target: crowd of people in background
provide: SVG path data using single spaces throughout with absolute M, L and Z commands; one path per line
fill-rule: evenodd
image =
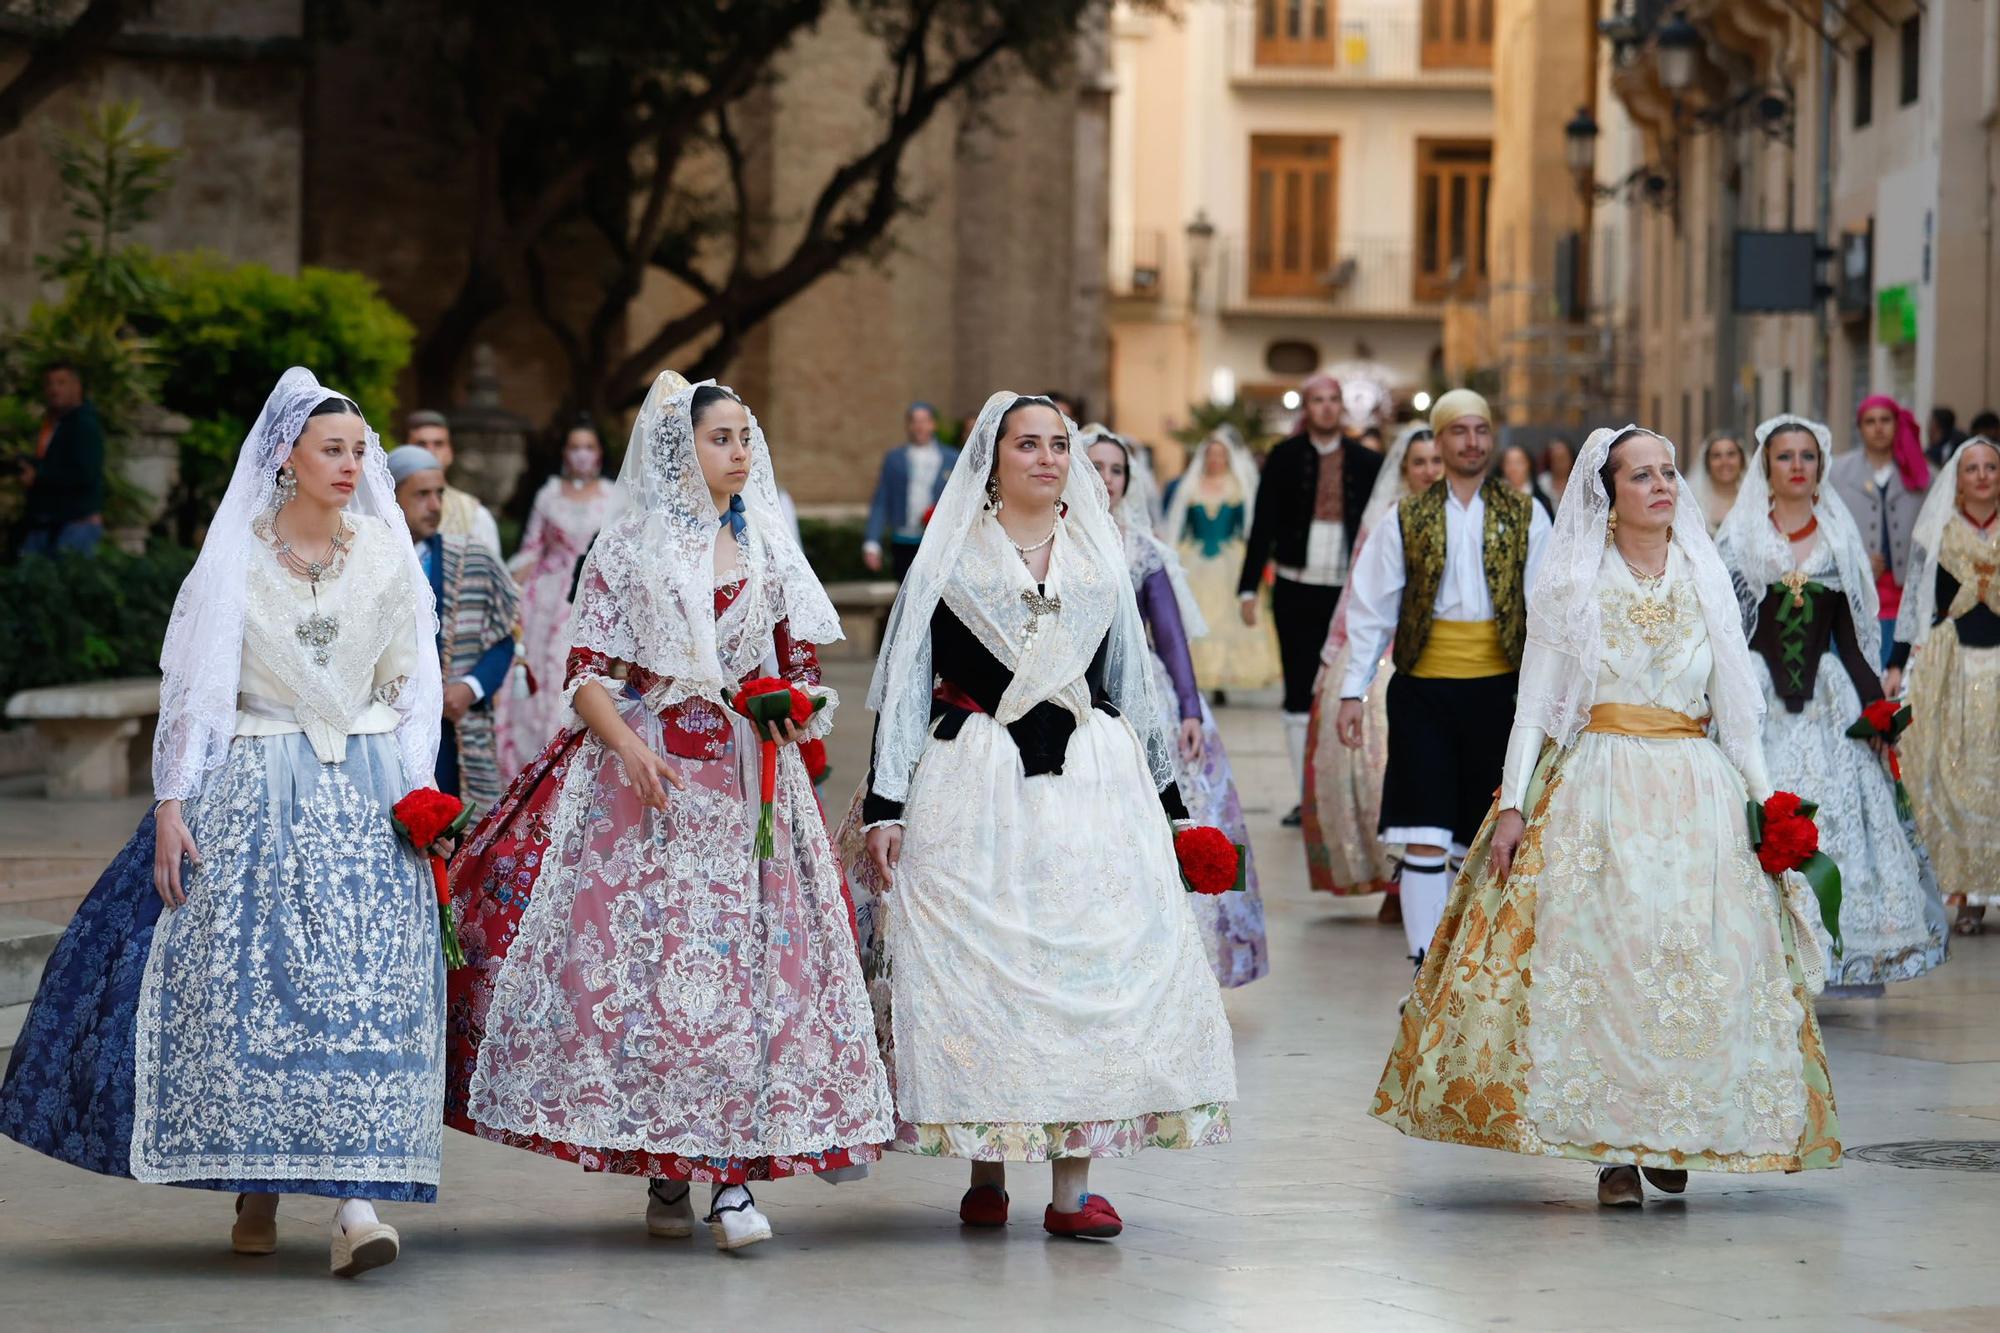
M 454 485 L 450 419 L 420 410 L 385 451 L 356 404 L 295 367 L 253 425 L 166 634 L 152 810 L 84 903 L 50 963 L 0 1092 L 0 1133 L 92 1171 L 237 1193 L 236 1250 L 272 1252 L 279 1192 L 332 1198 L 331 1267 L 347 1277 L 395 1259 L 400 1240 L 372 1203 L 436 1198 L 445 1125 L 575 1165 L 643 1178 L 650 1235 L 693 1234 L 692 1185 L 711 1186 L 705 1224 L 724 1251 L 771 1236 L 749 1186 L 794 1175 L 851 1180 L 886 1148 L 969 1161 L 964 1225 L 1005 1224 L 1007 1163 L 1051 1162 L 1050 1235 L 1108 1240 L 1123 1222 L 1087 1181 L 1092 1158 L 1226 1143 L 1236 1075 L 1222 994 L 1271 970 L 1258 862 L 1214 707 L 1275 690 L 1290 774 L 1273 806 L 1296 828 L 1313 890 L 1381 895 L 1416 968 L 1371 1111 L 1411 1136 L 1596 1163 L 1605 1206 L 1686 1190 L 1689 1170 L 1801 1171 L 1841 1155 L 1816 997 L 1868 997 L 1937 968 L 1996 895 L 2000 762 L 2000 418 L 1916 417 L 1884 394 L 1861 402 L 1847 449 L 1827 424 L 1788 414 L 1681 449 L 1639 425 L 1518 446 L 1478 392 L 1454 388 L 1399 425 L 1321 373 L 1297 387 L 1298 415 L 1260 457 L 1234 425 L 1209 430 L 1165 489 L 1146 445 L 1083 418 L 1073 396 L 1000 391 L 945 445 L 933 406 L 915 401 L 882 465 L 861 537 L 863 563 L 897 583 L 870 689 L 872 760 L 843 818 L 821 809 L 814 753 L 839 706 L 814 647 L 843 636 L 753 412 L 734 391 L 661 373 L 638 416 L 615 484 L 593 427 L 571 428 L 510 560 L 491 509 Z M 25 558 L 88 555 L 104 534 L 105 436 L 74 365 L 50 366 L 18 547 Z M 1805 801 L 1845 882 L 1837 900 L 1764 857 L 1752 819 L 1789 819 Z M 477 814 L 463 842 L 401 843 L 390 807 L 432 786 Z M 1197 828 L 1236 848 L 1234 887 L 1196 897 L 1179 835 Z M 439 912 L 424 856 L 455 854 Z

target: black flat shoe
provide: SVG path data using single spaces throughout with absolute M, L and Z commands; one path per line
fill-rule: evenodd
M 1291 812 L 1284 816 L 1280 823 L 1285 827 L 1295 828 L 1302 826 L 1302 806 L 1295 805 Z

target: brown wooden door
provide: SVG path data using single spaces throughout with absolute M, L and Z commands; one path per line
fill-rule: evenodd
M 1438 301 L 1449 295 L 1475 295 L 1487 279 L 1487 232 L 1492 163 L 1491 141 L 1418 139 L 1417 150 L 1417 186 L 1413 298 L 1420 302 Z
M 1491 69 L 1492 55 L 1495 0 L 1422 0 L 1422 66 L 1426 69 Z
M 1338 142 L 1333 136 L 1256 135 L 1251 140 L 1249 291 L 1252 296 L 1295 297 L 1321 295 L 1326 291 L 1321 278 L 1334 267 Z
M 1334 20 L 1334 0 L 1256 0 L 1255 61 L 1260 66 L 1331 66 L 1335 63 Z

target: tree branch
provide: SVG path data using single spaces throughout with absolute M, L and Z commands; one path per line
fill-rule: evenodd
M 57 35 L 33 40 L 28 61 L 0 92 L 0 139 L 19 128 L 32 111 L 77 74 L 78 67 L 102 50 L 127 22 L 151 10 L 150 0 L 91 0 L 83 12 Z
M 906 90 L 906 103 L 892 108 L 885 134 L 874 147 L 836 168 L 818 195 L 805 230 L 785 260 L 760 276 L 736 272 L 718 293 L 696 308 L 667 322 L 609 371 L 606 399 L 620 406 L 629 406 L 642 395 L 649 371 L 665 356 L 714 327 L 721 330 L 715 342 L 700 354 L 705 362 L 751 326 L 825 274 L 880 239 L 898 211 L 900 167 L 909 144 L 942 105 L 1013 44 L 1013 35 L 1003 29 L 990 35 L 933 82 L 924 83 L 913 76 L 927 65 L 928 32 L 919 22 L 898 48 L 898 87 Z M 836 214 L 851 194 L 867 184 L 869 197 L 858 212 L 836 221 Z M 913 77 L 905 84 L 900 77 L 906 67 Z

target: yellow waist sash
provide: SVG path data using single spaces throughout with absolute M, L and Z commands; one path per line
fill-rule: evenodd
M 1670 709 L 1618 703 L 1594 704 L 1584 731 L 1652 739 L 1697 739 L 1705 737 L 1708 718 L 1696 719 Z
M 1433 622 L 1430 633 L 1412 675 L 1421 678 L 1444 679 L 1470 679 L 1512 674 L 1516 669 L 1508 660 L 1503 650 L 1497 620 L 1466 622 L 1440 619 Z

